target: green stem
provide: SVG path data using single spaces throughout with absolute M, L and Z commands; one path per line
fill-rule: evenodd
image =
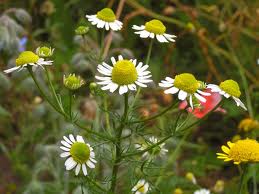
M 161 144 L 170 138 L 174 136 L 174 134 L 171 134 L 169 135 L 158 142 L 143 150 L 131 153 L 126 154 L 121 157 L 124 158 L 136 155 L 140 155 L 148 151 Z M 180 130 L 183 131 L 184 131 L 200 123 L 205 120 L 206 120 L 206 118 L 220 106 L 222 105 L 224 101 L 222 99 L 215 107 L 202 118 L 194 122 L 186 127 Z
M 245 175 L 247 171 L 247 165 L 245 165 L 243 169 L 243 171 L 241 175 L 240 182 L 239 183 L 238 194 L 244 194 L 243 190 L 243 186 L 245 179 Z
M 122 158 L 121 156 L 122 152 L 121 147 L 121 137 L 123 129 L 125 126 L 128 115 L 128 94 L 127 92 L 124 96 L 124 113 L 121 122 L 121 123 L 117 130 L 116 128 L 115 134 L 116 132 L 116 139 L 115 146 L 116 150 L 115 157 L 115 161 L 113 166 L 112 175 L 111 185 L 110 189 L 110 193 L 115 193 L 116 185 L 117 181 L 117 177 L 119 166 L 119 164 Z
M 156 119 L 157 118 L 163 115 L 174 107 L 177 103 L 176 101 L 176 103 L 172 103 L 169 107 L 165 108 L 164 110 L 157 114 L 148 118 L 141 120 L 129 122 L 132 123 L 138 123 L 145 122 Z
M 108 108 L 108 98 L 106 95 L 104 98 L 104 104 L 105 118 L 107 130 L 110 131 L 110 122 Z
M 71 113 L 73 113 L 72 109 L 73 105 L 73 94 L 71 90 L 69 92 L 69 112 L 70 120 L 74 119 L 73 118 L 73 114 Z
M 104 42 L 105 38 L 105 29 L 102 29 L 101 32 L 101 40 L 100 47 L 101 45 L 100 49 L 99 62 L 102 62 L 103 59 L 104 45 L 105 40 Z
M 151 55 L 153 46 L 154 39 L 151 39 L 151 41 L 149 45 L 147 56 L 146 60 L 146 64 L 149 65 Z M 131 105 L 131 108 L 133 108 L 135 104 L 137 99 L 138 99 L 138 95 L 139 96 L 141 91 L 141 87 L 138 87 L 137 93 L 136 94 Z
M 69 116 L 65 113 L 60 110 L 49 98 L 42 89 L 35 76 L 32 71 L 31 67 L 27 67 L 28 70 L 31 76 L 41 95 L 49 104 L 50 105 L 59 113 L 66 118 L 69 118 Z M 87 128 L 83 126 L 77 121 L 71 121 L 74 125 L 88 132 L 89 133 L 93 134 L 103 139 L 107 139 L 108 140 L 113 141 L 115 140 L 111 137 L 106 136 L 108 135 L 104 135 Z
M 256 174 L 257 175 L 256 171 L 257 172 L 256 164 L 252 164 L 251 167 L 252 165 L 253 177 L 253 194 L 258 194 L 257 189 L 257 183 L 256 176 L 257 178 Z

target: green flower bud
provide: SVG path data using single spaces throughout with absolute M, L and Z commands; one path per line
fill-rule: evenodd
M 76 90 L 80 88 L 81 86 L 85 84 L 84 80 L 79 76 L 77 76 L 74 74 L 70 74 L 70 75 L 66 77 L 64 74 L 63 80 L 64 86 L 69 89 L 72 90 Z
M 51 57 L 53 55 L 54 49 L 53 49 L 50 47 L 42 46 L 44 47 L 38 47 L 36 50 L 36 54 L 40 57 L 46 58 L 47 57 Z
M 79 26 L 79 27 L 75 29 L 76 36 L 77 35 L 84 35 L 88 33 L 89 29 L 89 27 L 85 26 Z

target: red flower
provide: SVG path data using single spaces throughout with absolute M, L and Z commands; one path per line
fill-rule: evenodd
M 211 92 L 211 90 L 210 89 L 206 89 L 205 92 L 210 93 L 212 94 L 209 96 L 203 96 L 206 100 L 206 102 L 200 102 L 200 107 L 193 108 L 195 109 L 193 111 L 191 107 L 189 107 L 187 109 L 187 111 L 193 114 L 195 117 L 200 118 L 204 117 L 207 113 L 211 111 L 221 100 L 222 96 L 218 93 Z M 187 101 L 180 102 L 179 109 L 185 109 L 188 105 Z M 219 112 L 226 113 L 226 110 L 221 108 L 222 107 L 218 107 L 215 111 Z

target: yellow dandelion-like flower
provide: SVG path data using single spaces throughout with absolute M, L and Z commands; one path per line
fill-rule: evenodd
M 238 126 L 239 131 L 240 130 L 243 130 L 244 132 L 248 132 L 254 129 L 259 129 L 259 122 L 256 120 L 250 118 L 246 118 L 242 120 L 241 120 Z
M 246 139 L 242 140 L 238 140 L 237 142 L 233 143 L 229 141 L 230 142 L 227 142 L 228 147 L 224 145 L 221 147 L 224 153 L 217 153 L 217 157 L 218 159 L 222 159 L 226 162 L 228 161 L 232 161 L 237 165 L 243 162 L 259 162 L 259 144 L 256 140 L 250 139 Z

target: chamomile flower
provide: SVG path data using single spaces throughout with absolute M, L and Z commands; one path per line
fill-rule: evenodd
M 16 67 L 11 68 L 3 71 L 6 73 L 10 73 L 14 71 L 20 71 L 26 67 L 28 66 L 32 66 L 33 68 L 38 67 L 42 67 L 46 65 L 52 65 L 52 62 L 54 61 L 46 61 L 42 58 L 41 58 L 37 55 L 34 53 L 30 51 L 23 51 L 18 57 L 16 60 Z
M 168 151 L 168 150 L 164 148 L 165 144 L 166 143 L 163 143 L 157 146 L 152 149 L 151 149 L 143 154 L 142 157 L 148 157 L 152 155 L 157 155 L 161 156 L 165 155 Z M 158 139 L 153 136 L 148 139 L 150 140 L 145 143 L 141 144 L 135 144 L 135 148 L 140 151 L 144 150 L 153 145 L 154 144 L 158 143 L 159 142 Z
M 81 169 L 82 169 L 84 175 L 87 176 L 88 172 L 87 171 L 87 166 L 92 169 L 95 168 L 95 163 L 97 163 L 98 162 L 94 159 L 95 157 L 95 152 L 94 154 L 93 149 L 87 142 L 86 144 L 82 136 L 77 135 L 76 138 L 71 134 L 70 133 L 69 137 L 63 136 L 64 140 L 61 141 L 62 146 L 59 147 L 64 151 L 60 156 L 63 158 L 67 158 L 65 162 L 66 171 L 67 170 L 71 170 L 75 168 L 75 175 L 78 175 Z
M 137 60 L 136 59 L 132 60 L 128 60 L 124 59 L 121 55 L 118 57 L 118 61 L 117 62 L 113 56 L 111 59 L 113 66 L 108 65 L 104 61 L 103 63 L 98 65 L 97 70 L 104 76 L 95 76 L 96 80 L 100 80 L 101 81 L 96 83 L 103 86 L 101 90 L 108 90 L 113 93 L 116 89 L 119 89 L 119 94 L 121 95 L 128 92 L 130 90 L 135 91 L 137 87 L 136 88 L 137 85 L 141 87 L 147 87 L 146 83 L 152 82 L 151 77 L 150 71 L 147 71 L 148 65 L 143 65 L 142 61 L 137 64 Z
M 92 25 L 96 25 L 98 29 L 99 28 L 104 28 L 108 31 L 109 29 L 113 29 L 111 30 L 116 31 L 121 30 L 123 23 L 117 20 L 116 21 L 116 17 L 113 11 L 109 8 L 105 8 L 101 10 L 94 15 L 86 15 L 86 18 L 88 18 L 88 21 L 91 22 Z
M 66 77 L 64 74 L 63 78 L 63 82 L 65 87 L 71 90 L 76 90 L 83 86 L 85 83 L 85 81 L 79 76 L 74 75 L 76 74 L 70 74 L 70 75 Z
M 197 190 L 193 193 L 196 194 L 210 194 L 210 191 L 206 189 L 200 189 L 198 190 Z
M 149 188 L 149 183 L 147 182 L 143 179 L 139 180 L 137 184 L 132 188 L 132 192 L 135 194 L 146 194 L 148 192 Z
M 133 25 L 132 29 L 136 30 L 135 34 L 140 34 L 138 35 L 142 38 L 152 38 L 152 39 L 156 37 L 156 39 L 160 42 L 175 42 L 174 38 L 176 38 L 176 36 L 165 33 L 166 32 L 166 28 L 164 24 L 159 20 L 154 19 L 150 21 L 145 23 L 145 25 L 137 26 L 138 25 Z
M 196 97 L 199 101 L 204 102 L 206 102 L 206 99 L 202 96 L 209 96 L 212 94 L 205 92 L 201 91 L 200 88 L 201 86 L 200 81 L 196 80 L 196 79 L 192 74 L 186 73 L 181 73 L 183 74 L 176 75 L 174 79 L 167 77 L 159 83 L 159 86 L 162 87 L 169 88 L 164 91 L 165 94 L 174 94 L 178 93 L 178 99 L 182 101 L 183 101 L 187 98 L 189 98 L 189 103 L 192 109 L 193 109 L 193 97 Z
M 241 106 L 243 109 L 247 110 L 247 109 L 244 104 L 243 104 L 239 98 L 241 96 L 241 92 L 239 86 L 237 82 L 233 80 L 226 80 L 222 82 L 221 82 L 219 86 L 214 84 L 208 84 L 207 87 L 211 89 L 211 92 L 217 92 L 227 98 L 232 97 L 234 101 L 235 101 L 237 106 Z
M 228 147 L 224 145 L 221 148 L 224 153 L 217 153 L 217 158 L 220 159 L 224 160 L 224 162 L 232 161 L 237 165 L 243 162 L 259 162 L 259 144 L 256 140 L 250 139 L 246 139 L 242 140 L 238 140 L 237 142 L 233 143 L 229 141 L 227 143 Z

